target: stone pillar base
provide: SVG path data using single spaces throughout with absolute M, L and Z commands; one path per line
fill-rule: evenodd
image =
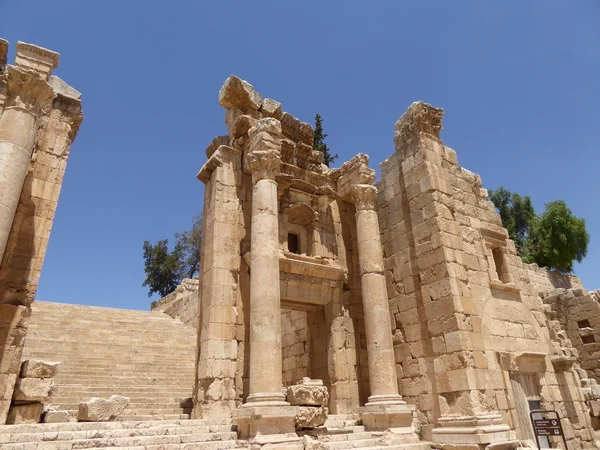
M 409 443 L 418 442 L 419 439 L 415 431 L 414 420 L 415 405 L 401 404 L 369 404 L 358 409 L 358 411 L 366 431 L 384 431 L 389 430 L 395 435 L 403 437 L 403 443 Z
M 246 404 L 235 410 L 233 414 L 233 423 L 237 426 L 238 434 L 240 439 L 251 439 L 253 444 L 262 444 L 293 441 L 295 439 L 299 441 L 299 439 L 295 432 L 294 418 L 298 412 L 298 406 L 262 406 L 254 404 Z
M 437 448 L 442 449 L 446 448 L 455 450 L 470 449 L 482 449 L 487 447 L 497 449 L 510 449 L 518 447 L 519 443 L 516 439 L 516 433 L 507 425 L 502 423 L 499 415 L 491 414 L 489 415 L 462 417 L 451 417 L 439 419 L 439 427 L 432 431 L 432 440 Z

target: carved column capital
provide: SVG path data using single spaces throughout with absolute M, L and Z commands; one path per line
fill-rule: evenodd
M 378 192 L 376 187 L 372 185 L 360 184 L 356 184 L 351 187 L 350 195 L 351 201 L 355 204 L 357 211 L 368 210 L 375 210 L 376 203 Z
M 253 184 L 262 179 L 267 179 L 274 180 L 279 170 L 281 163 L 281 145 L 280 141 L 281 133 L 281 125 L 278 120 L 271 118 L 266 118 L 259 121 L 253 127 L 249 129 L 248 134 L 250 141 L 248 150 L 245 154 L 245 169 L 252 174 Z
M 253 183 L 263 179 L 275 180 L 275 178 L 279 170 L 281 163 L 280 154 L 277 152 L 266 150 L 258 150 L 247 153 L 245 157 L 245 167 L 252 175 Z
M 54 91 L 48 82 L 35 73 L 19 69 L 12 66 L 7 66 L 6 90 L 7 96 L 5 103 L 5 109 L 15 108 L 27 111 L 33 115 L 38 115 L 43 108 L 50 106 L 54 95 Z
M 397 149 L 402 145 L 422 133 L 427 134 L 439 139 L 439 135 L 442 128 L 442 121 L 444 110 L 423 102 L 414 102 L 395 124 L 395 132 L 394 141 Z

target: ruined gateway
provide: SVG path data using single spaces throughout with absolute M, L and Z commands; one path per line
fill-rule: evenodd
M 205 185 L 204 238 L 199 279 L 185 280 L 175 292 L 153 304 L 151 312 L 33 302 L 70 147 L 82 119 L 80 93 L 50 73 L 59 64 L 56 52 L 18 42 L 15 65 L 6 65 L 7 41 L 0 42 L 0 346 L 0 422 L 0 446 L 4 449 L 144 448 L 149 449 L 385 449 L 485 449 L 536 448 L 529 413 L 532 409 L 553 409 L 560 414 L 569 449 L 598 448 L 600 421 L 600 294 L 585 291 L 577 277 L 557 274 L 522 262 L 478 176 L 458 166 L 456 153 L 441 141 L 443 110 L 421 102 L 413 103 L 394 125 L 394 153 L 380 164 L 381 178 L 377 183 L 366 154 L 359 154 L 334 170 L 322 165 L 322 154 L 312 148 L 313 129 L 233 75 L 219 91 L 219 102 L 226 110 L 227 135 L 214 137 L 198 177 Z M 560 441 L 551 437 L 540 443 L 557 447 Z

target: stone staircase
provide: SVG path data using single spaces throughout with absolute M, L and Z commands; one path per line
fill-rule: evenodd
M 55 387 L 49 403 L 61 410 L 77 410 L 79 402 L 91 397 L 108 397 L 114 394 L 130 397 L 130 403 L 118 420 L 180 419 L 189 417 L 195 376 L 196 340 L 196 330 L 160 312 L 150 312 L 54 303 L 35 301 L 33 307 L 22 359 L 40 359 L 62 363 L 54 380 Z
M 79 449 L 96 450 L 100 449 L 125 450 L 223 450 L 227 449 L 250 450 L 255 448 L 247 442 L 239 440 L 230 420 L 162 420 L 158 421 L 128 421 L 64 423 L 0 426 L 0 449 L 5 450 L 75 450 Z M 308 434 L 321 443 L 321 447 L 308 447 L 332 450 L 360 449 L 367 450 L 431 450 L 429 443 L 404 443 L 396 442 L 388 434 L 366 432 L 361 425 L 348 425 L 343 427 L 314 430 Z M 298 444 L 290 444 L 290 449 L 299 450 Z M 286 446 L 278 445 L 277 450 L 284 450 Z
M 70 450 L 83 449 L 94 450 L 105 448 L 116 450 L 132 449 L 139 450 L 219 450 L 239 448 L 236 441 L 237 436 L 229 421 L 205 420 L 162 420 L 158 421 L 130 421 L 63 423 L 23 425 L 0 425 L 0 449 L 5 450 Z

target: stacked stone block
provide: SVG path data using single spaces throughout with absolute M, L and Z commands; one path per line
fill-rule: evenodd
M 35 296 L 71 145 L 82 121 L 80 93 L 51 73 L 58 64 L 59 55 L 49 50 L 21 42 L 16 43 L 16 56 L 14 65 L 6 65 L 7 42 L 0 39 L 0 271 L 0 349 L 1 353 L 0 378 L 4 387 L 0 397 L 0 424 L 5 422 L 19 368 L 30 305 Z
M 568 337 L 577 350 L 581 366 L 587 373 L 587 378 L 592 378 L 600 383 L 600 303 L 596 294 L 587 292 L 582 288 L 575 289 L 559 289 L 545 293 L 543 297 L 544 302 L 554 311 L 561 326 L 565 330 Z
M 183 279 L 175 291 L 156 301 L 151 303 L 151 310 L 162 312 L 172 317 L 180 320 L 184 323 L 189 326 L 197 327 L 198 321 L 198 303 L 199 305 L 198 296 L 199 280 L 195 278 L 193 279 Z
M 322 380 L 316 380 L 305 377 L 295 385 L 289 386 L 287 389 L 286 399 L 291 405 L 299 407 L 295 419 L 295 425 L 297 429 L 311 429 L 319 427 L 326 423 L 328 414 L 328 410 L 327 406 L 329 398 L 329 394 L 326 387 L 323 384 Z
M 56 375 L 60 363 L 51 363 L 38 360 L 27 360 L 22 363 L 19 378 L 16 383 L 11 406 L 7 420 L 7 424 L 16 424 L 39 423 L 41 418 L 44 407 L 44 403 L 48 401 L 54 385 L 52 379 Z

